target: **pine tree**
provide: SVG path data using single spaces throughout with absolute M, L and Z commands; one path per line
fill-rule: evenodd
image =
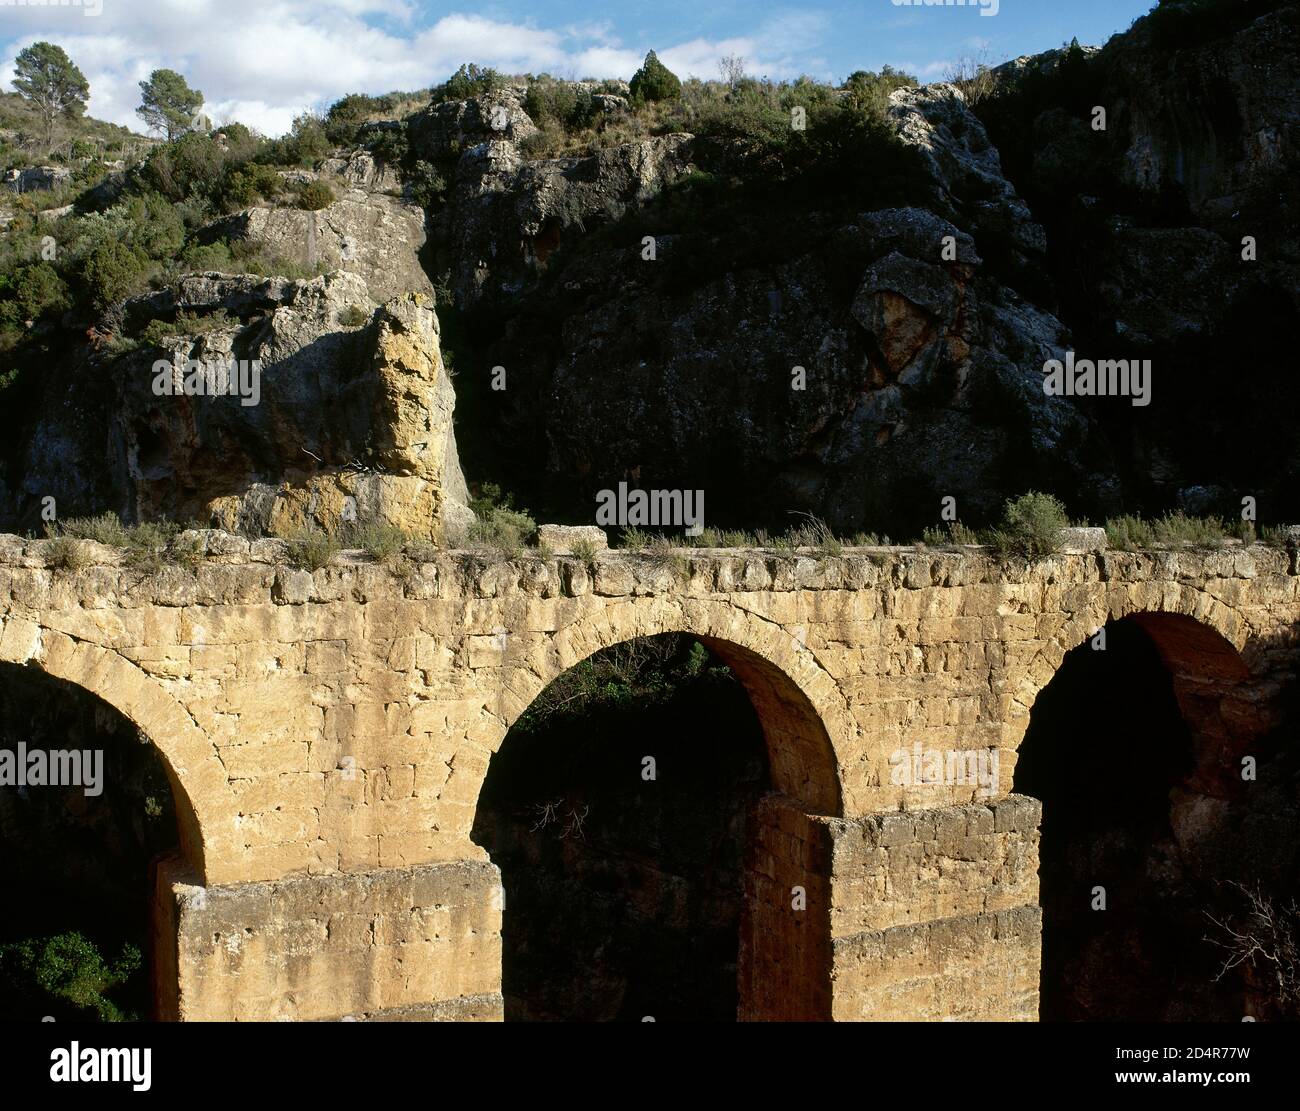
M 85 111 L 89 96 L 89 85 L 84 75 L 60 46 L 47 42 L 38 42 L 20 52 L 15 61 L 14 88 L 37 109 L 44 123 L 47 150 L 53 146 L 55 125 L 58 118 L 78 119 Z
M 183 76 L 169 69 L 160 69 L 153 72 L 148 81 L 140 82 L 143 102 L 136 112 L 152 129 L 164 132 L 169 141 L 189 130 L 197 112 L 204 102 L 203 93 L 189 87 Z

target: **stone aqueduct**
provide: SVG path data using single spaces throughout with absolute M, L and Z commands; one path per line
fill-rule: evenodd
M 286 564 L 280 544 L 208 532 L 203 563 L 144 575 L 97 545 L 94 565 L 75 573 L 47 568 L 43 541 L 0 540 L 0 660 L 74 682 L 117 708 L 152 740 L 170 771 L 181 828 L 181 856 L 159 865 L 153 914 L 159 1017 L 175 1019 L 499 1019 L 503 894 L 498 870 L 469 836 L 488 762 L 517 717 L 554 677 L 599 648 L 644 635 L 687 630 L 723 656 L 746 686 L 766 733 L 774 789 L 750 819 L 739 976 L 742 1019 L 1037 1019 L 1039 986 L 1038 801 L 1011 793 L 1016 755 L 1034 701 L 1067 652 L 1114 618 L 1143 615 L 1195 724 L 1200 780 L 1210 792 L 1270 717 L 1297 660 L 1300 584 L 1295 552 L 1259 546 L 1192 552 L 1063 554 L 1034 565 L 1003 566 L 975 550 L 849 549 L 839 556 L 691 550 L 675 566 L 649 556 L 603 552 L 591 567 L 565 556 L 501 561 L 451 552 L 400 575 L 358 557 L 312 573 Z M 1002 775 L 996 795 L 982 798 L 976 786 L 894 786 L 888 755 L 917 742 L 932 749 L 999 749 Z M 807 909 L 792 910 L 792 887 L 806 889 Z

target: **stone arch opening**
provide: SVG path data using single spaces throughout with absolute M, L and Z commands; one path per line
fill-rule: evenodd
M 180 834 L 170 769 L 147 735 L 118 709 L 89 690 L 32 666 L 0 662 L 0 886 L 10 895 L 0 928 L 0 1005 L 9 1018 L 36 1021 L 51 1014 L 56 1020 L 150 1018 L 157 1012 L 151 980 L 155 873 L 159 861 L 179 852 Z
M 1070 651 L 1035 701 L 1017 759 L 1014 790 L 1043 802 L 1039 875 L 1043 930 L 1040 1016 L 1045 1020 L 1173 1021 L 1241 1018 L 1243 1002 L 1241 980 L 1222 972 L 1222 954 L 1206 942 L 1207 914 L 1235 874 L 1231 862 L 1249 795 L 1242 777 L 1242 757 L 1251 751 L 1264 725 L 1251 692 L 1250 671 L 1236 648 L 1218 632 L 1190 617 L 1175 613 L 1142 612 L 1111 620 Z
M 839 782 L 831 739 L 809 697 L 785 671 L 757 651 L 717 636 L 667 632 L 620 640 L 588 653 L 551 681 L 520 715 L 488 766 L 471 835 L 501 869 L 506 896 L 503 923 L 503 990 L 506 1019 L 666 1020 L 828 1016 L 829 915 L 823 892 L 817 890 L 807 911 L 792 912 L 787 877 L 802 875 L 799 838 L 790 834 L 791 816 L 839 813 Z M 777 994 L 788 1013 L 775 1015 Z

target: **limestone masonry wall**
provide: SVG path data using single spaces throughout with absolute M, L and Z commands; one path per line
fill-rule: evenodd
M 146 573 L 122 565 L 120 552 L 87 543 L 94 565 L 74 573 L 47 566 L 48 542 L 0 537 L 0 661 L 38 667 L 97 693 L 145 730 L 168 765 L 176 791 L 184 860 L 159 886 L 181 937 L 180 1012 L 187 1017 L 334 1017 L 426 1008 L 492 1013 L 500 980 L 474 972 L 499 959 L 499 883 L 469 833 L 487 764 L 516 718 L 552 679 L 597 649 L 635 637 L 682 630 L 705 639 L 749 686 L 769 740 L 776 791 L 827 826 L 817 849 L 831 893 L 824 938 L 834 1017 L 971 1015 L 1033 1018 L 1037 978 L 1036 803 L 1011 797 L 1016 757 L 1034 699 L 1067 653 L 1110 619 L 1141 612 L 1182 614 L 1215 631 L 1241 655 L 1244 676 L 1235 688 L 1234 720 L 1252 706 L 1265 719 L 1296 662 L 1300 593 L 1295 551 L 1257 545 L 1209 551 L 1062 554 L 1035 564 L 1002 564 L 978 550 L 850 549 L 840 554 L 684 550 L 676 560 L 602 552 L 590 567 L 573 557 L 501 559 L 450 552 L 395 573 L 354 553 L 315 573 L 289 566 L 283 542 L 204 532 L 199 566 Z M 996 785 L 893 783 L 891 755 L 914 748 L 997 753 Z M 427 937 L 415 890 L 451 865 L 475 881 L 434 904 L 447 912 Z M 367 919 L 401 934 L 408 956 L 397 970 L 380 940 L 356 941 Z M 207 886 L 207 909 L 199 909 L 174 883 Z M 967 984 L 975 969 L 997 969 L 997 989 Z M 255 975 L 249 969 L 274 950 L 294 956 Z M 237 927 L 251 929 L 257 942 L 239 942 Z

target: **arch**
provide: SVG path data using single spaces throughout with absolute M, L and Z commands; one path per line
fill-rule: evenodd
M 1076 611 L 1033 657 L 1014 692 L 1003 727 L 1002 748 L 1015 753 L 1027 730 L 1034 701 L 1056 674 L 1067 653 L 1086 642 L 1109 623 L 1128 618 L 1140 625 L 1156 644 L 1168 668 L 1182 668 L 1186 679 L 1191 677 L 1197 665 L 1210 667 L 1237 686 L 1249 677 L 1249 669 L 1242 655 L 1248 640 L 1248 627 L 1235 611 L 1204 591 L 1184 585 L 1167 587 L 1158 605 L 1143 604 L 1124 593 L 1108 592 L 1084 608 Z
M 842 693 L 808 648 L 780 624 L 724 601 L 687 599 L 669 606 L 661 598 L 645 598 L 607 606 L 597 616 L 577 620 L 553 633 L 540 666 L 518 668 L 505 685 L 509 697 L 501 709 L 490 751 L 495 753 L 518 718 L 552 681 L 598 650 L 633 639 L 667 633 L 692 634 L 731 667 L 747 691 L 764 732 L 774 788 L 815 814 L 833 817 L 843 816 L 842 763 L 840 745 L 849 734 L 851 719 Z
M 158 752 L 172 788 L 182 854 L 201 883 L 220 882 L 221 877 L 209 874 L 209 859 L 215 871 L 234 867 L 213 850 L 218 826 L 217 809 L 212 800 L 222 799 L 229 787 L 215 749 L 182 705 L 139 667 L 111 649 L 78 639 L 20 617 L 5 617 L 0 635 L 0 662 L 33 667 L 91 692 L 144 732 Z
M 1039 903 L 1043 911 L 1041 1017 L 1074 1021 L 1083 1019 L 1213 1017 L 1234 1006 L 1214 955 L 1201 946 L 1205 900 L 1220 881 L 1237 824 L 1234 807 L 1246 801 L 1240 757 L 1254 746 L 1267 723 L 1240 643 L 1245 640 L 1241 622 L 1220 617 L 1215 628 L 1204 607 L 1184 605 L 1161 609 L 1124 606 L 1120 615 L 1095 611 L 1099 620 L 1073 618 L 1056 641 L 1062 657 L 1034 696 L 1031 727 L 1020 735 L 1012 789 L 1042 801 L 1039 853 Z M 1112 913 L 1098 918 L 1085 910 L 1093 898 L 1110 899 Z M 1107 975 L 1119 953 L 1124 954 L 1126 975 Z

